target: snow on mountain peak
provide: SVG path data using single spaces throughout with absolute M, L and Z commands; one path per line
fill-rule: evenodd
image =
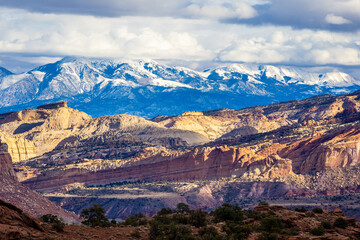
M 299 99 L 317 94 L 328 94 L 348 92 L 358 90 L 360 82 L 349 75 L 341 72 L 328 72 L 318 73 L 304 68 L 266 65 L 244 64 L 228 64 L 202 72 L 183 67 L 173 67 L 147 59 L 133 60 L 98 58 L 72 57 L 66 57 L 58 62 L 42 66 L 23 74 L 13 74 L 0 78 L 0 106 L 9 106 L 34 102 L 40 100 L 51 100 L 60 99 L 74 102 L 78 106 L 95 104 L 98 111 L 103 111 L 97 104 L 112 102 L 120 109 L 129 113 L 143 111 L 143 116 L 161 112 L 161 109 L 173 109 L 189 110 L 189 105 L 195 110 L 220 108 L 218 107 L 236 108 L 285 100 Z M 94 110 L 96 115 L 100 114 Z M 143 110 L 133 110 L 139 108 Z

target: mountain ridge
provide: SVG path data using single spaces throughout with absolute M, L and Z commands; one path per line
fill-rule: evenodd
M 268 104 L 276 102 L 306 98 L 314 95 L 348 93 L 359 89 L 360 81 L 343 72 L 325 72 L 315 73 L 296 67 L 277 67 L 269 65 L 234 64 L 227 66 L 222 66 L 202 72 L 183 67 L 173 67 L 158 63 L 152 60 L 122 60 L 118 59 L 65 57 L 60 61 L 44 65 L 22 74 L 11 74 L 0 78 L 0 102 L 1 112 L 21 109 L 57 101 L 68 101 L 69 105 L 94 116 L 123 113 L 145 117 L 154 117 L 158 115 L 175 115 L 194 110 L 201 111 L 222 108 L 238 109 L 251 106 Z

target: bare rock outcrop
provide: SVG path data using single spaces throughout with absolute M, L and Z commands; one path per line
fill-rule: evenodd
M 323 134 L 319 134 L 312 138 L 302 140 L 294 143 L 280 151 L 279 155 L 291 159 L 293 163 L 294 172 L 303 174 L 312 172 L 325 170 L 328 168 L 336 168 L 340 167 L 342 168 L 350 166 L 355 166 L 359 165 L 360 159 L 360 136 L 359 125 L 355 125 L 347 128 Z
M 6 179 L 16 180 L 16 175 L 13 168 L 12 163 L 11 156 L 8 151 L 8 145 L 0 141 L 0 174 L 1 178 Z
M 93 184 L 100 183 L 109 183 L 118 181 L 135 180 L 149 180 L 153 181 L 164 180 L 190 180 L 213 179 L 225 177 L 245 177 L 253 179 L 277 177 L 292 174 L 291 160 L 282 159 L 272 153 L 260 155 L 256 155 L 251 149 L 243 148 L 229 148 L 225 146 L 223 147 L 208 147 L 196 148 L 192 151 L 188 151 L 178 156 L 168 157 L 163 157 L 156 155 L 126 166 L 110 169 L 92 171 L 89 169 L 80 167 L 68 169 L 44 171 L 41 175 L 25 180 L 23 183 L 33 189 L 45 191 L 52 191 L 60 188 L 65 185 L 75 183 Z
M 35 192 L 30 189 L 17 181 L 13 168 L 10 154 L 8 152 L 8 147 L 6 143 L 0 142 L 0 199 L 10 202 L 16 206 L 22 209 L 27 213 L 33 216 L 39 217 L 45 214 L 51 213 L 52 214 L 57 215 L 62 218 L 69 223 L 76 222 L 80 219 L 74 214 L 66 211 L 59 206 L 55 204 L 38 193 Z
M 36 239 L 44 237 L 45 228 L 41 226 L 41 224 L 39 220 L 32 217 L 22 211 L 22 210 L 11 204 L 0 199 L 0 231 L 1 239 Z

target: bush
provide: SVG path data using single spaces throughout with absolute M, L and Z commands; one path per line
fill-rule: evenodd
M 163 215 L 172 214 L 173 212 L 173 210 L 169 208 L 162 208 L 161 210 L 157 212 L 157 215 Z
M 179 225 L 171 224 L 167 226 L 165 230 L 165 239 L 174 240 L 196 240 L 194 236 L 192 235 L 192 231 L 188 226 L 184 225 Z
M 50 214 L 46 214 L 41 217 L 40 220 L 51 225 L 54 230 L 58 232 L 62 232 L 64 231 L 65 223 L 55 215 Z
M 158 221 L 159 223 L 163 224 L 167 225 L 165 224 L 169 224 L 173 221 L 172 220 L 171 218 L 164 215 L 156 215 L 154 218 L 154 220 Z
M 147 220 L 146 220 L 144 215 L 141 213 L 139 214 L 134 214 L 134 215 L 127 218 L 126 217 L 125 221 L 121 224 L 129 226 L 134 226 L 134 227 L 142 225 L 146 225 L 147 224 Z
M 190 223 L 189 217 L 183 214 L 174 214 L 172 217 L 172 221 L 177 224 L 183 224 L 185 225 Z
M 204 211 L 200 209 L 196 210 L 194 210 L 190 212 L 189 221 L 190 219 L 190 224 L 194 226 L 199 228 L 200 227 L 206 226 L 206 217 L 207 213 Z
M 321 225 L 326 229 L 332 229 L 333 227 L 330 221 L 322 221 Z
M 261 220 L 260 230 L 270 233 L 275 233 L 279 232 L 283 229 L 284 225 L 282 221 L 277 217 L 269 216 L 271 217 L 266 217 Z
M 299 235 L 300 231 L 300 229 L 296 227 L 289 227 L 291 228 L 283 229 L 281 233 L 285 235 L 287 235 L 294 236 Z
M 184 214 L 185 213 L 189 213 L 190 211 L 190 209 L 188 205 L 184 203 L 178 203 L 177 205 L 176 212 Z
M 150 222 L 150 226 L 149 237 L 150 240 L 154 240 L 163 239 L 164 234 L 163 231 L 163 225 L 159 222 L 155 220 L 154 220 Z
M 333 225 L 335 227 L 337 227 L 345 229 L 348 225 L 348 224 L 345 220 L 344 218 L 340 217 L 336 219 Z
M 133 230 L 130 235 L 133 237 L 137 238 L 141 238 L 140 232 L 138 228 L 137 228 Z
M 200 228 L 198 233 L 200 237 L 201 240 L 221 240 L 223 239 L 221 235 L 219 235 L 218 231 L 212 226 L 208 227 L 204 227 Z
M 300 207 L 302 208 L 295 208 L 294 210 L 297 212 L 307 212 L 307 209 L 304 207 Z
M 99 226 L 100 227 L 109 227 L 110 225 L 109 220 L 106 218 L 105 213 L 105 209 L 99 205 L 98 204 L 94 204 L 92 207 L 83 209 L 80 216 L 85 219 L 85 220 L 81 222 L 85 225 L 93 227 Z
M 191 230 L 188 226 L 180 224 L 173 224 L 175 223 L 167 224 L 163 224 L 155 220 L 154 220 L 150 222 L 150 226 L 149 239 L 152 240 L 161 240 L 165 239 L 172 240 L 195 240 L 195 238 L 192 234 Z
M 264 232 L 255 239 L 257 240 L 277 240 L 279 239 L 279 235 L 276 233 L 272 233 Z
M 239 222 L 243 221 L 244 217 L 244 214 L 241 208 L 237 206 L 232 205 L 227 203 L 225 203 L 220 207 L 219 207 L 212 212 L 212 214 L 214 217 L 215 222 L 228 221 L 234 221 Z
M 269 206 L 269 203 L 265 201 L 260 201 L 258 204 L 258 206 Z
M 315 228 L 310 231 L 311 234 L 315 236 L 320 236 L 324 235 L 325 231 L 324 227 L 322 226 L 318 226 L 320 227 Z
M 316 207 L 318 208 L 313 208 L 312 211 L 313 213 L 322 214 L 323 213 L 323 209 Z
M 234 239 L 239 240 L 248 239 L 249 236 L 253 230 L 251 226 L 249 225 L 244 225 L 238 224 L 234 222 L 230 221 L 229 220 L 223 228 L 223 231 L 225 231 L 228 239 Z

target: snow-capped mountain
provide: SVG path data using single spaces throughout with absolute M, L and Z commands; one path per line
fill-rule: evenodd
M 359 89 L 360 81 L 343 72 L 334 72 L 314 73 L 301 68 L 291 67 L 278 67 L 266 65 L 234 64 L 201 72 L 182 67 L 172 67 L 149 60 L 128 61 L 120 60 L 81 58 L 66 57 L 60 61 L 42 66 L 22 74 L 14 74 L 0 70 L 0 107 L 2 112 L 25 107 L 34 107 L 43 103 L 64 100 L 68 101 L 71 106 L 87 112 L 94 116 L 109 114 L 126 113 L 149 117 L 161 114 L 178 114 L 184 111 L 193 110 L 206 110 L 218 108 L 229 108 L 238 109 L 242 107 L 264 104 L 280 101 L 299 99 L 320 94 L 331 94 L 351 92 Z
M 2 67 L 0 67 L 0 79 L 4 77 L 12 74 L 13 73 L 8 70 Z

